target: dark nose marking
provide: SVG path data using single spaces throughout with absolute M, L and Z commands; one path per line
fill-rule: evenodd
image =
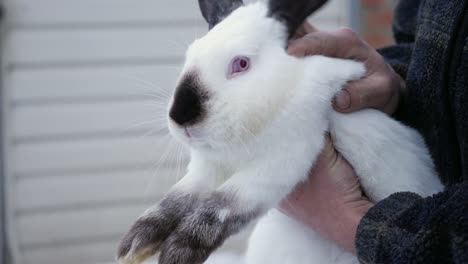
M 174 99 L 173 104 L 170 110 L 169 115 L 172 120 L 178 124 L 182 126 L 191 125 L 199 121 L 204 117 L 205 111 L 203 103 L 207 100 L 207 95 L 205 91 L 201 86 L 195 73 L 190 73 L 183 78 L 177 87 L 174 95 Z

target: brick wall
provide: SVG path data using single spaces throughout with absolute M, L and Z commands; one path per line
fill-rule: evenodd
M 375 47 L 382 47 L 392 43 L 393 41 L 392 33 L 391 28 L 391 24 L 393 16 L 393 11 L 399 0 L 360 0 L 361 7 L 360 14 L 360 22 L 361 26 L 360 31 L 361 34 L 368 43 Z

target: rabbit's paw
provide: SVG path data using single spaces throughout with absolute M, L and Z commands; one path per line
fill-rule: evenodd
M 258 214 L 254 212 L 248 212 L 243 210 L 242 213 L 238 213 L 240 204 L 235 204 L 229 199 L 221 193 L 215 193 L 199 207 L 195 210 L 193 214 L 184 219 L 182 223 L 177 228 L 163 244 L 161 248 L 161 254 L 159 260 L 159 264 L 201 264 L 208 258 L 213 251 L 223 244 L 224 241 L 231 235 L 237 232 L 255 218 Z
M 170 193 L 156 207 L 148 210 L 135 222 L 126 235 L 122 239 L 118 248 L 117 255 L 118 262 L 122 264 L 136 264 L 140 263 L 157 252 L 160 246 L 178 226 L 184 217 L 191 214 L 196 206 L 198 200 L 196 196 L 190 194 Z

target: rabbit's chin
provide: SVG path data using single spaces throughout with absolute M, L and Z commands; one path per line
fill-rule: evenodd
M 180 142 L 193 148 L 199 148 L 210 149 L 212 148 L 208 141 L 207 137 L 201 128 L 199 128 L 192 126 L 185 126 L 183 127 L 173 123 L 173 122 L 169 121 L 168 127 L 171 135 Z

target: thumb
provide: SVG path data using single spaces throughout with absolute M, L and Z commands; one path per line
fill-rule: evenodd
M 373 108 L 382 110 L 386 112 L 391 112 L 395 105 L 393 96 L 390 89 L 384 89 L 375 84 L 379 84 L 383 82 L 375 78 L 369 77 L 359 80 L 350 82 L 339 92 L 334 96 L 333 105 L 336 110 L 340 112 L 351 112 L 367 108 Z

